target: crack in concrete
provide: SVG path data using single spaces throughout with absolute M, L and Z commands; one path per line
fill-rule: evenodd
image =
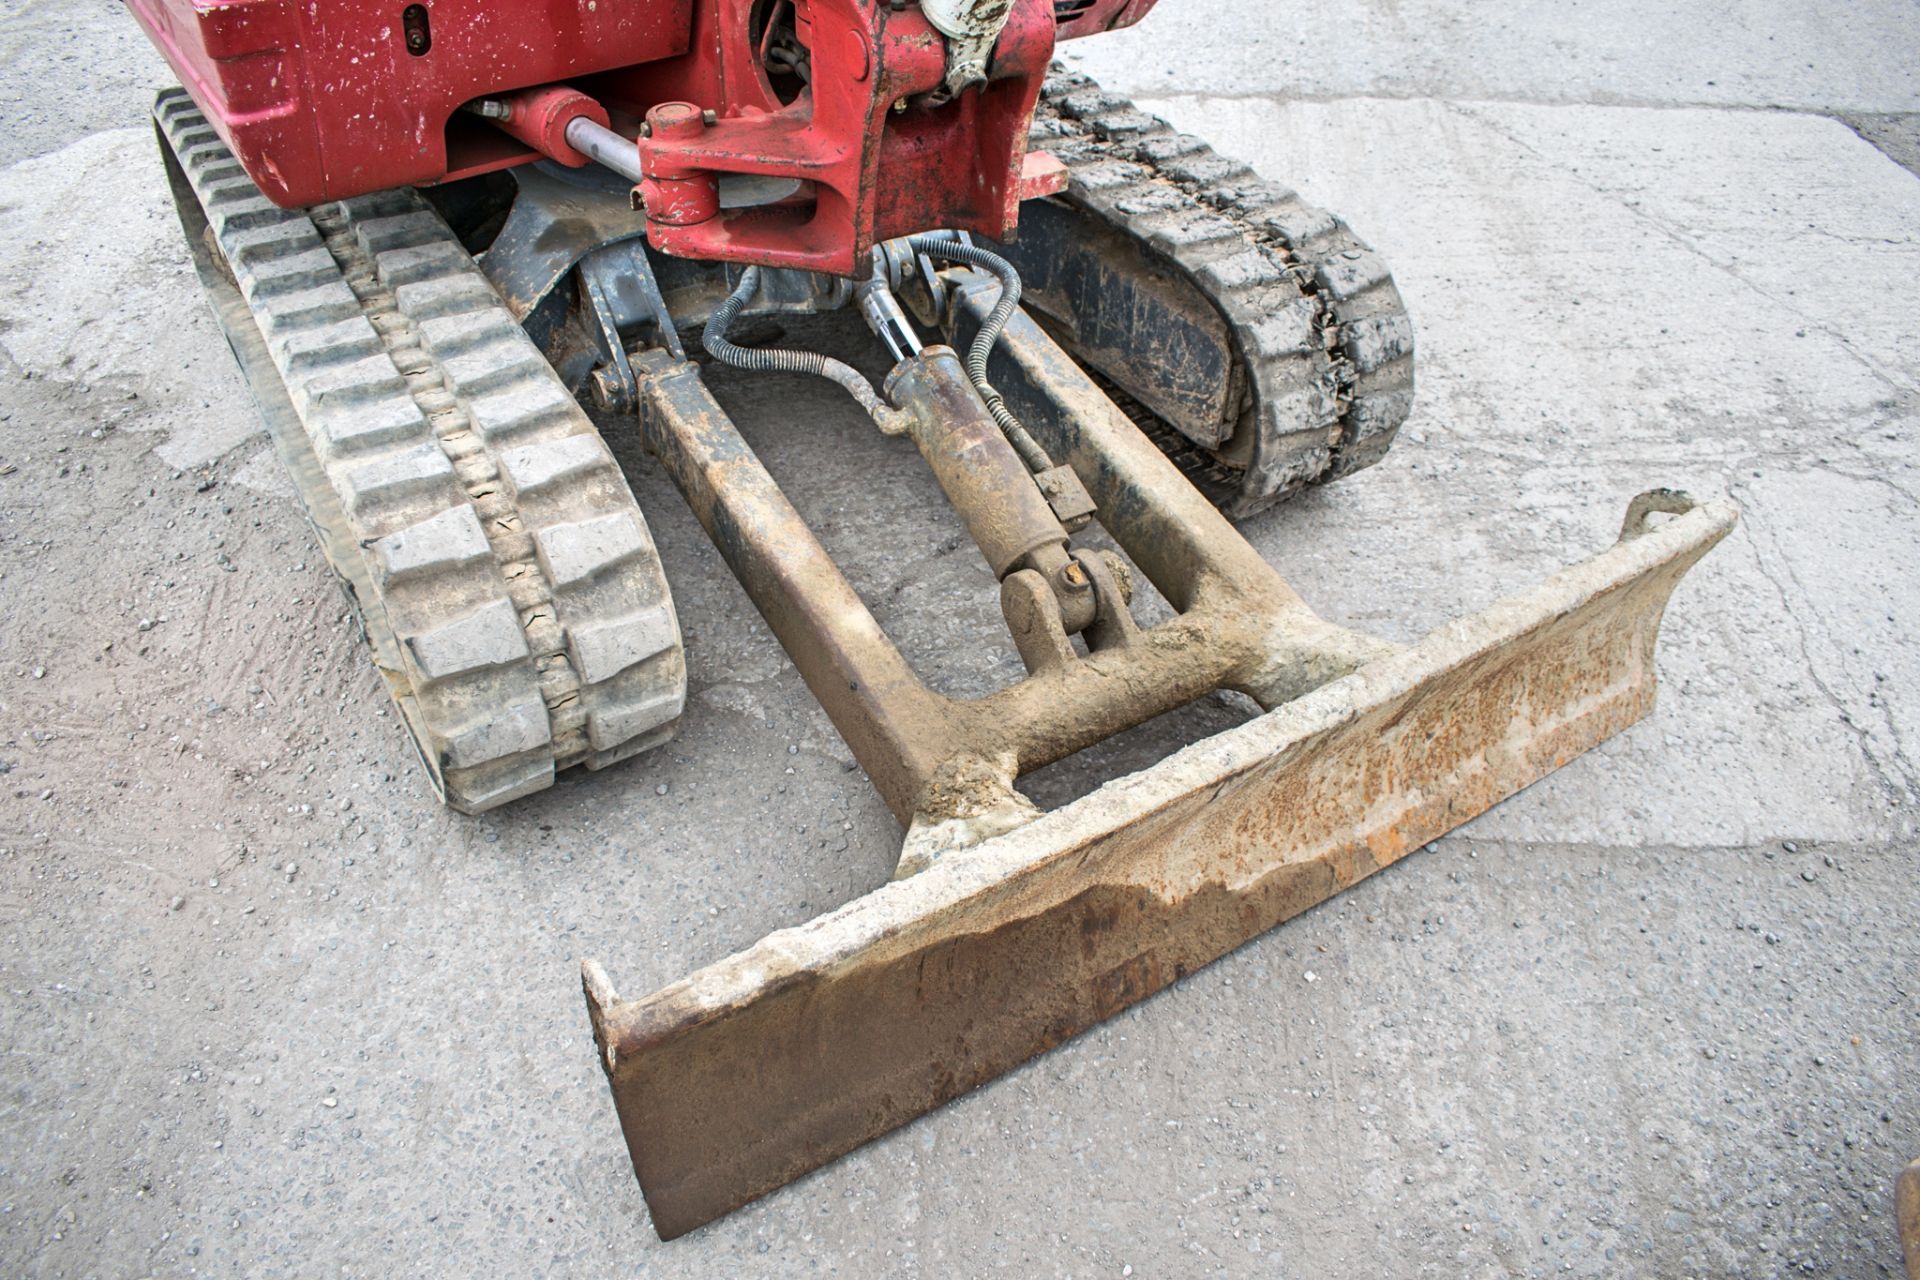
M 1894 761 L 1883 760 L 1868 730 L 1856 721 L 1852 710 L 1831 683 L 1823 676 L 1812 652 L 1808 627 L 1794 606 L 1796 594 L 1803 603 L 1813 598 L 1770 532 L 1767 541 L 1793 588 L 1791 592 L 1768 561 L 1768 549 L 1761 546 L 1762 523 L 1744 520 L 1739 531 L 1753 551 L 1755 567 L 1780 598 L 1781 616 L 1790 629 L 1808 677 L 1855 739 L 1860 754 L 1874 775 L 1891 808 L 1898 808 L 1905 799 L 1920 792 L 1920 773 L 1909 758 L 1898 730 L 1888 721 L 1888 731 L 1895 741 Z M 1763 505 L 1754 501 L 1750 486 L 1736 483 L 1732 488 L 1733 495 L 1748 509 Z

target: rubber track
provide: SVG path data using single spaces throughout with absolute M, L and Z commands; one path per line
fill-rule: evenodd
M 1341 220 L 1229 158 L 1101 88 L 1091 78 L 1055 67 L 1045 86 L 1032 129 L 1032 146 L 1055 154 L 1069 169 L 1069 200 L 1168 261 L 1213 301 L 1234 332 L 1249 399 L 1234 452 L 1246 461 L 1227 461 L 1161 422 L 1151 434 L 1218 504 L 1237 517 L 1251 514 L 1306 486 L 1348 475 L 1383 458 L 1412 406 L 1414 331 L 1387 267 Z
M 376 598 L 359 600 L 365 625 L 390 632 L 405 667 L 388 680 L 436 784 L 453 807 L 477 813 L 551 785 L 556 771 L 579 763 L 599 768 L 671 738 L 684 705 L 685 667 L 677 619 L 650 532 L 604 442 L 441 218 L 409 189 L 299 210 L 281 210 L 262 196 L 183 90 L 161 93 L 154 114 L 207 215 L 213 239 L 247 301 L 374 585 Z

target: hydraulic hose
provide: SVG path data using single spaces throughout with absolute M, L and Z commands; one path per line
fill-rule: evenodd
M 1050 469 L 1054 464 L 1041 446 L 1035 441 L 989 381 L 987 371 L 989 358 L 1005 326 L 1019 305 L 1022 287 L 1017 269 L 1003 257 L 969 244 L 932 235 L 910 237 L 909 243 L 915 251 L 977 267 L 995 276 L 1001 285 L 1000 296 L 976 335 L 965 360 L 966 373 L 995 421 L 1030 470 L 1036 474 Z
M 735 290 L 712 313 L 702 333 L 702 344 L 709 354 L 722 363 L 748 371 L 802 374 L 826 378 L 844 387 L 886 434 L 899 434 L 905 430 L 904 415 L 885 403 L 864 376 L 847 364 L 817 352 L 786 349 L 742 347 L 727 340 L 726 333 L 742 309 L 757 293 L 760 281 L 760 267 L 754 266 L 745 269 Z

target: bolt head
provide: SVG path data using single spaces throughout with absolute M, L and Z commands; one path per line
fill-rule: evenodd
M 625 391 L 618 373 L 610 366 L 601 366 L 595 370 L 592 376 L 591 394 L 596 407 L 604 412 L 619 412 L 625 409 Z

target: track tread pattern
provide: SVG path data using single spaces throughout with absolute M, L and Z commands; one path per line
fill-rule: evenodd
M 685 705 L 685 666 L 677 618 L 649 529 L 604 441 L 439 216 L 412 191 L 394 191 L 298 210 L 282 210 L 261 196 L 183 90 L 161 93 L 153 113 L 208 215 L 209 228 L 250 308 L 377 584 L 378 600 L 361 601 L 364 621 L 395 636 L 407 670 L 389 678 L 410 728 L 448 804 L 475 813 L 550 786 L 557 770 L 576 764 L 600 768 L 670 739 Z
M 1044 88 L 1031 133 L 1032 145 L 1057 156 L 1069 170 L 1069 201 L 1155 252 L 1206 292 L 1235 333 L 1247 397 L 1231 460 L 1189 439 L 1134 400 L 1123 405 L 1206 493 L 1233 516 L 1248 516 L 1307 486 L 1348 475 L 1383 458 L 1413 405 L 1413 327 L 1386 265 L 1340 219 L 1303 201 L 1300 196 L 1105 90 L 1089 77 L 1055 67 Z

